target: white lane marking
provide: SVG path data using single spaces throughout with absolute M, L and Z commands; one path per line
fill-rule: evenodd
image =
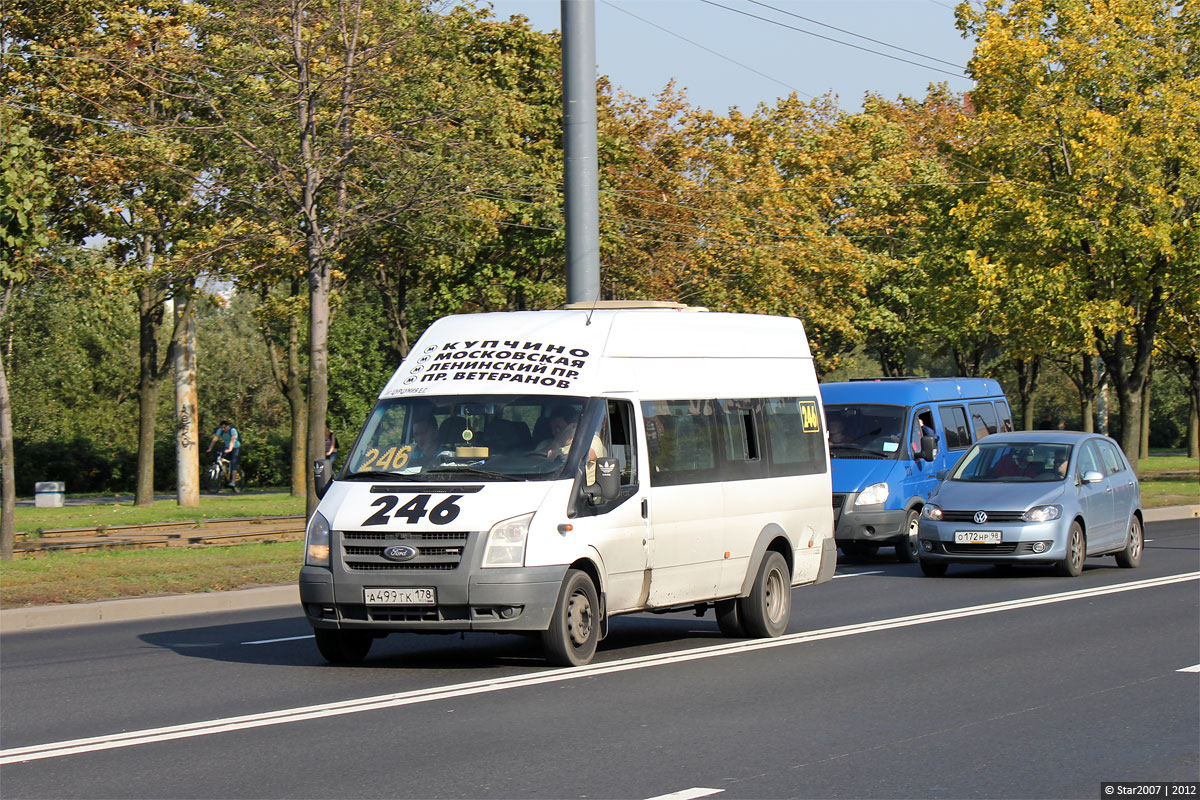
M 1177 670 L 1178 672 L 1189 673 L 1200 673 L 1200 664 L 1195 665 Z
M 309 639 L 315 638 L 313 634 L 307 634 L 309 635 L 304 635 L 272 639 L 242 642 L 241 645 L 258 645 Z
M 646 800 L 695 800 L 695 798 L 701 798 L 724 792 L 724 789 L 717 789 L 696 787 L 689 789 L 650 798 Z
M 1200 571 L 1183 574 L 1042 596 L 967 607 L 786 635 L 777 638 L 720 644 L 677 652 L 637 657 L 579 667 L 556 669 L 534 674 L 505 677 L 248 715 L 15 748 L 0 751 L 0 765 L 9 764 L 288 723 L 415 704 L 597 676 L 792 645 L 964 618 L 1199 580 Z
M 870 571 L 854 573 L 839 573 L 834 575 L 833 579 L 852 577 L 856 577 L 862 575 L 867 575 L 884 574 L 884 571 L 881 570 L 877 571 Z

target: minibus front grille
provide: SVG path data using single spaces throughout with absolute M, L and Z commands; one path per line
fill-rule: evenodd
M 347 569 L 353 571 L 451 571 L 458 568 L 468 543 L 469 536 L 468 532 L 434 532 L 424 533 L 360 531 L 341 531 L 340 536 L 342 562 Z M 395 545 L 406 545 L 416 551 L 416 555 L 407 560 L 400 561 L 384 558 L 384 551 Z

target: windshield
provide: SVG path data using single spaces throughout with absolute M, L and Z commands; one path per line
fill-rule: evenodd
M 439 479 L 460 480 L 466 475 L 483 480 L 554 480 L 566 464 L 585 398 L 538 395 L 457 395 L 408 397 L 381 400 L 373 410 L 348 458 L 340 479 L 346 480 L 417 475 L 419 480 Z
M 951 476 L 951 480 L 974 482 L 1058 482 L 1066 478 L 1073 445 L 1058 443 L 1022 443 L 978 443 L 963 458 Z
M 907 408 L 903 406 L 856 404 L 843 405 L 828 405 L 824 406 L 829 438 L 831 458 L 898 459 L 903 452 L 901 445 L 904 435 Z

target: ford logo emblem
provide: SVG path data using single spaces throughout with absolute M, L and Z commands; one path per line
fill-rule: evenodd
M 977 511 L 973 517 L 973 521 L 977 524 L 983 524 L 987 521 L 988 517 L 985 511 Z
M 393 561 L 400 562 L 411 560 L 419 554 L 417 549 L 406 545 L 396 545 L 385 548 L 382 553 L 383 558 Z

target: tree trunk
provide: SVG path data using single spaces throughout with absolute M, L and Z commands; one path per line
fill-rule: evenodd
M 1141 403 L 1140 432 L 1138 458 L 1143 459 L 1149 457 L 1149 445 L 1152 380 L 1152 367 L 1144 383 L 1140 401 Z
M 138 391 L 139 413 L 137 474 L 134 506 L 151 506 L 154 500 L 154 455 L 155 415 L 159 388 L 162 378 L 158 366 L 158 337 L 164 311 L 163 300 L 147 280 L 138 288 L 139 310 L 139 380 Z
M 328 353 L 327 349 L 330 307 L 331 273 L 328 264 L 319 255 L 310 254 L 310 318 L 308 425 L 308 452 L 313 460 L 324 455 L 324 434 L 328 404 Z M 307 470 L 307 496 L 306 509 L 309 516 L 314 512 L 319 501 L 316 493 L 311 470 Z
M 1035 392 L 1040 369 L 1040 356 L 1027 360 L 1018 358 L 1014 360 L 1014 367 L 1018 381 L 1018 394 L 1021 407 L 1021 430 L 1033 430 L 1034 426 L 1032 397 Z
M 197 412 L 198 400 L 196 375 L 197 361 L 195 321 L 190 312 L 190 306 L 185 305 L 183 309 L 176 308 L 179 343 L 174 352 L 174 379 L 176 423 L 177 503 L 181 506 L 197 507 L 200 499 L 199 432 Z
M 15 540 L 15 529 L 14 516 L 16 498 L 15 491 L 15 467 L 9 387 L 2 353 L 0 356 L 0 560 L 12 560 Z

